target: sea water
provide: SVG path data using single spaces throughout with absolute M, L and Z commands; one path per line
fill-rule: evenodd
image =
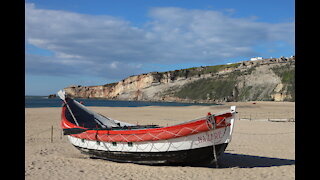
M 185 106 L 198 105 L 205 106 L 218 105 L 216 104 L 209 104 L 189 103 L 167 102 L 161 102 L 139 101 L 119 101 L 115 100 L 97 99 L 89 99 L 75 98 L 78 102 L 82 101 L 83 102 L 85 106 L 91 106 L 112 107 L 132 107 L 153 106 Z M 45 96 L 25 96 L 25 108 L 29 108 L 50 107 L 61 107 L 63 102 L 61 99 L 57 98 L 49 98 Z

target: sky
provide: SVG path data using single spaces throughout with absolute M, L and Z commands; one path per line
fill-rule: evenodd
M 201 66 L 217 65 L 242 61 L 258 56 L 265 58 L 295 55 L 295 1 L 290 0 L 162 0 L 25 0 L 25 95 L 45 95 L 54 94 L 59 90 L 71 85 L 93 86 L 116 82 L 129 76 L 152 72 L 161 72 Z

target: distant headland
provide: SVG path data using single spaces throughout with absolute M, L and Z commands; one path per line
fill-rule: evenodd
M 85 98 L 101 98 L 117 100 L 161 101 L 170 102 L 185 102 L 208 103 L 217 103 L 233 101 L 295 101 L 295 57 L 282 57 L 278 58 L 270 58 L 264 59 L 260 57 L 251 58 L 251 60 L 213 66 L 204 66 L 164 72 L 152 72 L 128 77 L 118 82 L 103 85 L 89 86 L 74 85 L 64 88 L 67 94 L 72 97 Z M 56 96 L 50 94 L 49 98 L 55 98 Z

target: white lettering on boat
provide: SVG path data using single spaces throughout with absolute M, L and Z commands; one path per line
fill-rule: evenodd
M 214 140 L 212 139 L 213 137 L 215 141 L 222 138 L 223 136 L 223 135 L 222 131 L 217 131 L 213 133 L 212 132 L 208 133 L 208 131 L 206 134 L 199 136 L 198 135 L 197 144 L 202 143 L 209 141 L 210 141 Z

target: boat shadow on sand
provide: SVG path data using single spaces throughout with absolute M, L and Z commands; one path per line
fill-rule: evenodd
M 241 154 L 227 153 L 225 153 L 220 157 L 219 162 L 219 168 L 231 168 L 235 167 L 240 168 L 248 168 L 263 167 L 284 166 L 289 165 L 293 165 L 295 164 L 295 160 L 276 158 L 266 157 L 249 155 Z M 209 165 L 208 168 L 215 168 L 215 166 L 213 165 Z
M 248 168 L 263 167 L 284 166 L 289 165 L 293 165 L 295 164 L 295 160 L 276 158 L 257 156 L 241 154 L 228 153 L 224 153 L 220 158 L 218 162 L 218 168 Z M 168 164 L 164 166 L 177 166 L 194 167 L 213 168 L 217 168 L 215 164 Z M 151 164 L 137 163 L 133 163 L 138 165 L 157 166 L 163 166 L 162 164 Z M 90 157 L 90 159 L 99 159 L 101 158 Z M 127 162 L 122 162 L 116 161 L 114 162 L 121 163 L 125 163 Z M 108 160 L 111 161 L 113 160 Z
M 273 158 L 267 157 L 248 155 L 242 154 L 227 153 L 224 153 L 220 158 L 218 162 L 218 168 L 248 168 L 263 167 L 284 166 L 289 165 L 293 165 L 295 164 L 295 160 L 277 158 Z M 215 164 L 193 164 L 183 165 L 179 164 L 173 165 L 165 165 L 168 166 L 177 166 L 194 167 L 213 168 L 217 168 Z M 161 165 L 150 165 L 153 166 L 163 166 Z M 147 165 L 145 164 L 139 164 L 142 165 Z

